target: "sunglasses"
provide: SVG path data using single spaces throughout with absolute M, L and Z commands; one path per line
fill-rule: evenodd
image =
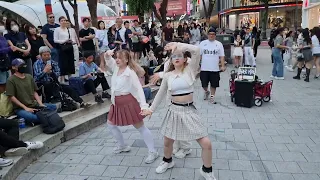
M 51 16 L 49 17 L 50 19 L 55 18 L 55 16 Z
M 184 59 L 184 56 L 180 55 L 172 55 L 171 58 L 173 60 L 177 60 Z

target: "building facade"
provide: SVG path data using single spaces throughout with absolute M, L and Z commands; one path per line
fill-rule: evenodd
M 220 4 L 219 19 L 220 27 L 224 27 L 233 30 L 237 27 L 258 27 L 262 26 L 263 21 L 263 17 L 265 13 L 265 9 L 264 4 L 259 1 L 253 2 L 250 0 L 223 0 Z M 292 28 L 301 27 L 302 19 L 301 15 L 302 13 L 302 0 L 273 0 L 269 3 L 267 23 L 267 28 L 270 29 L 277 27 L 287 27 Z
M 303 1 L 302 12 L 302 26 L 303 28 L 307 28 L 312 29 L 313 27 L 320 26 L 320 0 L 305 0 Z

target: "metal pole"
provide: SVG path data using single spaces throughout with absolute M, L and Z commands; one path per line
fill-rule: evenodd
M 298 21 L 297 23 L 298 19 L 298 0 L 296 0 L 295 14 L 295 19 L 294 17 L 295 21 L 294 20 L 295 24 L 295 31 L 297 31 L 298 26 L 297 28 L 298 25 Z

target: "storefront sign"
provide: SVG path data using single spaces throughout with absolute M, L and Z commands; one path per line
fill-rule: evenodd
M 187 14 L 190 15 L 191 13 L 191 8 L 190 5 L 191 7 L 190 1 L 191 0 L 187 0 Z
M 167 13 L 167 15 L 172 16 L 173 14 L 180 15 L 185 14 L 187 11 L 187 1 L 185 0 L 168 0 Z M 157 2 L 156 4 L 155 2 L 155 5 L 158 11 L 159 7 L 160 9 L 161 2 Z M 190 2 L 189 3 L 190 5 Z
M 238 79 L 241 80 L 248 80 L 252 81 L 255 80 L 256 68 L 254 67 L 239 67 L 238 72 Z

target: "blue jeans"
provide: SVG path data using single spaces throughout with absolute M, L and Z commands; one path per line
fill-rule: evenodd
M 58 63 L 59 61 L 59 53 L 58 49 L 54 48 L 52 48 L 51 51 L 51 59 L 56 62 Z
M 144 90 L 145 97 L 147 101 L 152 99 L 152 95 L 151 88 L 147 87 L 145 87 L 144 89 L 143 87 L 143 92 Z
M 19 116 L 17 117 L 24 118 L 27 123 L 31 123 L 38 124 L 39 122 L 39 120 L 35 113 L 33 113 L 26 111 L 22 109 L 19 109 L 18 111 L 17 109 L 15 113 Z M 45 103 L 46 109 L 53 110 L 53 111 L 57 109 L 57 106 L 54 104 L 49 104 Z
M 281 49 L 277 48 L 273 48 L 272 50 L 272 54 L 274 62 L 273 66 L 272 75 L 272 76 L 277 77 L 284 77 L 284 71 L 282 55 Z

